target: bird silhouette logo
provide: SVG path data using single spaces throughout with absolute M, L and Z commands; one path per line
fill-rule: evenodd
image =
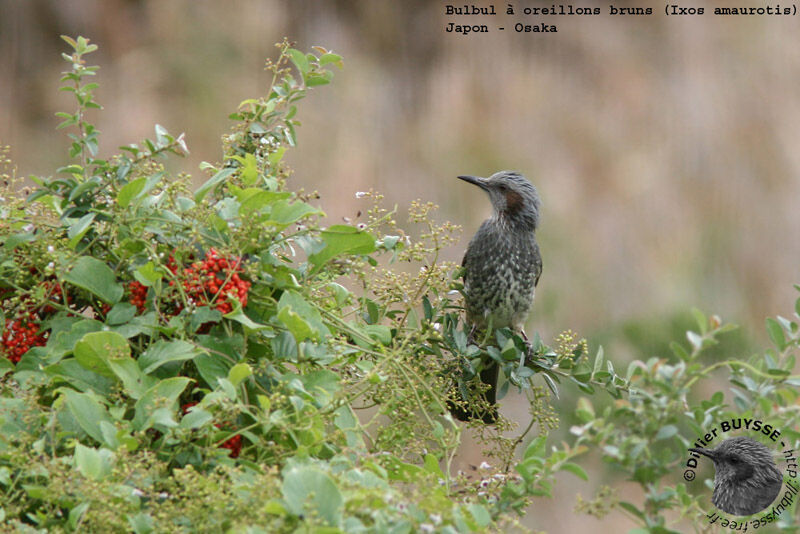
M 713 449 L 699 448 L 689 448 L 690 451 L 706 456 L 712 460 L 715 468 L 714 487 L 712 502 L 717 508 L 727 513 L 741 516 L 755 514 L 767 508 L 776 498 L 780 492 L 784 480 L 773 459 L 770 450 L 764 445 L 749 437 L 737 436 L 725 440 Z

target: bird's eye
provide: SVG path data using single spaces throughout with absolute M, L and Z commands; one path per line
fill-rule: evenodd
M 736 457 L 732 457 L 731 456 L 730 461 L 733 464 L 737 464 L 739 461 L 740 460 Z

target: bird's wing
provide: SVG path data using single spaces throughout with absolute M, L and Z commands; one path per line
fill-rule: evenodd
M 462 269 L 462 278 L 464 286 L 464 291 L 468 291 L 469 283 L 469 271 L 466 267 L 467 265 L 467 259 L 469 255 L 470 251 L 469 247 L 468 247 L 462 259 L 461 265 Z

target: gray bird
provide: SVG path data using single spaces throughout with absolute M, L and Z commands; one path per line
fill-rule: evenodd
M 487 329 L 510 328 L 524 336 L 523 325 L 531 309 L 535 291 L 542 269 L 542 261 L 535 234 L 539 221 L 540 198 L 535 187 L 520 173 L 511 171 L 500 171 L 488 178 L 465 176 L 457 177 L 481 188 L 488 194 L 493 207 L 493 215 L 483 222 L 469 244 L 462 262 L 464 270 L 464 291 L 467 323 L 472 327 L 471 339 Z M 459 420 L 481 419 L 489 425 L 497 420 L 496 393 L 499 366 L 492 360 L 488 360 L 480 374 L 480 381 L 489 386 L 483 395 L 484 402 L 472 402 L 470 398 L 451 405 L 451 413 Z
M 743 516 L 757 513 L 765 509 L 775 500 L 781 489 L 783 481 L 781 473 L 776 466 L 769 449 L 764 445 L 749 437 L 738 436 L 724 440 L 715 449 L 692 448 L 688 450 L 712 458 L 715 468 L 714 489 L 711 502 L 719 509 L 730 514 Z

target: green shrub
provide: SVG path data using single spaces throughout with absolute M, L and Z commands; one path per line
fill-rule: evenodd
M 455 240 L 456 226 L 433 222 L 434 205 L 415 201 L 409 209 L 409 231 L 401 229 L 376 193 L 360 195 L 373 202 L 362 224 L 320 226 L 321 211 L 304 195 L 288 191 L 284 152 L 296 144 L 297 105 L 310 88 L 329 83 L 342 58 L 319 47 L 307 55 L 281 42 L 278 59 L 267 66 L 273 77 L 269 96 L 244 101 L 230 117 L 237 123 L 223 139 L 224 159 L 220 164 L 203 163 L 208 179 L 192 193 L 188 174 L 169 176 L 161 162 L 165 156 L 187 152 L 185 141 L 156 126 L 156 136 L 104 160 L 99 157 L 99 133 L 86 117 L 94 107 L 95 70 L 84 60 L 97 47 L 81 37 L 64 39 L 72 48 L 62 89 L 75 94 L 76 112 L 58 114 L 69 129 L 71 162 L 49 179 L 32 177 L 35 185 L 25 200 L 19 194 L 19 179 L 9 170 L 0 221 L 0 293 L 3 317 L 0 404 L 0 522 L 5 530 L 87 532 L 463 532 L 510 529 L 533 499 L 548 496 L 558 470 L 587 478 L 573 459 L 591 448 L 644 487 L 643 503 L 619 502 L 610 489 L 580 508 L 600 516 L 614 505 L 630 514 L 642 532 L 667 532 L 667 522 L 702 518 L 702 509 L 675 476 L 688 444 L 710 417 L 733 413 L 721 394 L 696 403 L 690 394 L 718 368 L 730 370 L 736 410 L 769 420 L 797 442 L 793 367 L 798 338 L 796 323 L 770 321 L 769 331 L 778 348 L 744 362 L 731 359 L 708 366 L 700 363 L 702 351 L 728 328 L 698 315 L 701 333 L 690 335 L 691 353 L 674 344 L 674 358 L 632 363 L 623 379 L 599 349 L 590 359 L 586 342 L 567 330 L 549 348 L 535 335 L 530 355 L 522 339 L 506 330 L 494 331 L 481 347 L 468 345 L 455 290 L 460 289 L 458 267 L 439 260 L 439 250 Z M 530 420 L 510 438 L 515 423 L 504 420 L 496 428 L 474 423 L 494 462 L 475 479 L 451 471 L 463 428 L 448 415 L 447 402 L 455 402 L 454 369 L 475 376 L 483 354 L 500 362 L 506 377 L 500 395 L 514 385 L 529 398 Z M 573 428 L 573 443 L 546 449 L 546 434 L 558 424 L 550 403 L 565 382 L 607 407 L 595 409 L 589 397 L 577 399 L 577 413 L 583 424 Z

